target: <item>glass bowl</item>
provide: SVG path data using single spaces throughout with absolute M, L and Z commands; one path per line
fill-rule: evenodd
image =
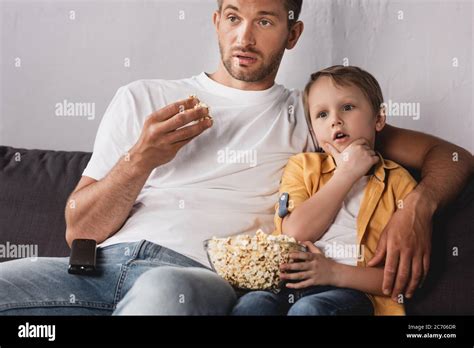
M 281 289 L 283 283 L 280 279 L 280 264 L 292 262 L 289 257 L 290 252 L 300 251 L 302 252 L 307 251 L 306 247 L 295 242 L 272 240 L 261 243 L 250 243 L 246 245 L 242 245 L 233 238 L 215 238 L 204 241 L 204 245 L 210 265 L 217 274 L 226 280 L 235 288 L 243 290 L 266 290 L 277 292 Z

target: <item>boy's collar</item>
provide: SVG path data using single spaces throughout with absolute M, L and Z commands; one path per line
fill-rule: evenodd
M 384 159 L 379 152 L 376 152 L 380 160 L 376 166 L 374 172 L 375 177 L 379 180 L 383 182 L 385 179 L 385 169 L 389 170 L 394 169 L 400 166 L 394 162 Z M 333 157 L 328 154 L 326 158 L 322 164 L 322 173 L 325 174 L 332 172 L 336 169 L 337 166 Z

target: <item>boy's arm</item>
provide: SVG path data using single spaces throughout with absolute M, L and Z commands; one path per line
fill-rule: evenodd
M 346 265 L 334 262 L 333 267 L 334 280 L 332 285 L 337 287 L 355 289 L 363 292 L 381 296 L 385 296 L 382 290 L 383 274 L 384 272 L 382 268 L 362 267 Z
M 349 288 L 376 295 L 383 295 L 382 290 L 383 269 L 351 266 L 340 264 L 326 257 L 322 251 L 309 241 L 306 241 L 301 243 L 308 248 L 308 252 L 294 252 L 290 254 L 290 259 L 301 261 L 299 262 L 285 263 L 280 266 L 281 273 L 280 274 L 281 279 L 288 281 L 285 286 L 292 289 L 303 289 L 310 286 L 325 285 L 329 285 L 344 288 Z
M 434 212 L 439 208 L 455 198 L 465 185 L 474 168 L 472 154 L 462 148 L 435 137 L 417 132 L 386 126 L 379 136 L 378 147 L 383 155 L 405 166 L 421 170 L 422 180 L 414 191 L 405 198 L 405 205 L 406 209 L 399 211 L 394 215 L 385 229 L 374 257 L 368 264 L 372 266 L 380 264 L 385 260 L 384 288 L 394 296 L 405 291 L 406 297 L 411 297 L 420 282 L 428 273 L 431 248 L 431 222 Z M 421 278 L 417 277 L 420 267 L 422 271 Z
M 342 173 L 336 172 L 326 185 L 323 186 L 318 192 L 302 203 L 290 214 L 284 218 L 282 226 L 283 233 L 293 237 L 299 241 L 310 241 L 314 242 L 320 239 L 332 222 L 339 211 L 343 201 L 353 185 L 353 180 Z
M 310 168 L 306 167 L 294 160 L 290 160 L 283 176 L 280 192 L 289 192 L 290 205 L 293 205 L 291 213 L 285 217 L 281 225 L 282 233 L 289 235 L 300 241 L 316 241 L 325 233 L 339 211 L 344 200 L 354 183 L 369 171 L 371 167 L 379 161 L 379 157 L 368 146 L 367 139 L 357 139 L 346 148 L 343 153 L 345 160 L 339 163 L 331 179 L 311 197 L 304 182 L 304 172 L 308 177 L 311 171 L 316 171 L 315 175 L 321 175 L 321 165 Z M 301 187 L 305 188 L 305 195 L 301 194 Z M 277 216 L 275 221 L 278 230 L 279 221 Z

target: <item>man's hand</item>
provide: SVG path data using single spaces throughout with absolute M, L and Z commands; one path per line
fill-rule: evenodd
M 140 163 L 140 167 L 146 171 L 150 172 L 155 168 L 171 161 L 175 157 L 179 150 L 210 127 L 212 127 L 212 119 L 206 119 L 193 125 L 185 126 L 191 122 L 201 120 L 209 115 L 209 111 L 206 107 L 193 109 L 200 101 L 194 97 L 171 104 L 153 113 L 145 121 L 141 136 L 135 145 L 130 151 L 130 155 L 139 159 L 136 163 Z
M 403 200 L 403 208 L 396 211 L 385 228 L 378 243 L 374 257 L 367 264 L 371 267 L 381 264 L 385 260 L 383 283 L 382 289 L 385 295 L 390 295 L 394 301 L 398 301 L 397 296 L 404 293 L 407 298 L 411 298 L 418 285 L 423 282 L 429 270 L 431 249 L 432 221 L 434 210 L 429 202 L 416 189 Z
M 73 193 L 70 198 L 77 202 L 77 206 L 73 209 L 67 206 L 66 211 L 66 217 L 67 227 L 66 238 L 69 244 L 76 238 L 93 239 L 100 243 L 116 233 L 126 221 L 139 194 L 153 169 L 171 161 L 180 149 L 212 125 L 212 121 L 207 119 L 194 125 L 188 125 L 189 122 L 200 120 L 209 115 L 207 108 L 194 108 L 199 102 L 195 97 L 172 104 L 151 114 L 144 123 L 143 130 L 137 142 L 128 153 L 129 160 L 122 157 L 106 176 L 98 182 L 87 177 L 83 178 L 78 186 L 82 188 Z M 87 187 L 83 184 L 88 181 Z
M 351 178 L 355 182 L 367 173 L 374 165 L 378 163 L 379 158 L 373 149 L 369 146 L 369 142 L 365 139 L 361 138 L 356 140 L 349 145 L 340 153 L 335 147 L 328 143 L 323 144 L 323 149 L 334 158 L 337 166 L 337 172 Z

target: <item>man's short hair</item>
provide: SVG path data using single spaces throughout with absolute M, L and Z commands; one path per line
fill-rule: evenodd
M 330 77 L 337 86 L 346 86 L 353 85 L 360 89 L 369 102 L 375 114 L 379 114 L 383 101 L 383 96 L 381 88 L 375 77 L 366 71 L 358 67 L 350 66 L 337 65 L 322 70 L 312 74 L 310 80 L 307 85 L 304 92 L 304 103 L 307 116 L 309 116 L 308 103 L 309 92 L 312 86 L 320 77 L 325 76 Z
M 301 12 L 303 0 L 284 0 L 285 6 L 288 13 L 288 28 L 291 29 L 292 27 L 298 20 Z M 223 10 L 222 9 L 223 0 L 217 0 L 218 4 L 219 11 Z

